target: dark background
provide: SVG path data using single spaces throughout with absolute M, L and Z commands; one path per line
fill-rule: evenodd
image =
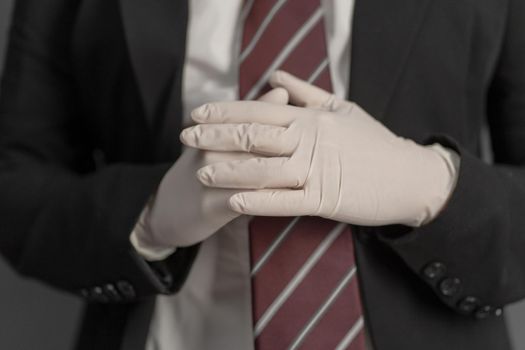
M 76 298 L 46 287 L 41 284 L 23 279 L 13 273 L 4 261 L 0 259 L 0 350 L 65 350 L 70 349 L 76 332 L 81 308 L 81 302 Z M 516 350 L 525 350 L 525 301 L 507 308 L 505 313 Z M 0 68 L 2 65 L 6 40 L 6 34 L 13 0 L 0 0 Z M 41 5 L 45 6 L 45 0 Z

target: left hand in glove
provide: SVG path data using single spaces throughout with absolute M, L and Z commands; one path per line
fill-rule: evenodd
M 352 224 L 374 226 L 393 224 L 418 226 L 433 219 L 444 205 L 455 184 L 457 168 L 454 164 L 455 153 L 437 145 L 423 146 L 394 134 L 354 103 L 338 99 L 333 95 L 283 72 L 276 72 L 272 78 L 272 85 L 287 88 L 292 103 L 298 106 L 279 105 L 256 101 L 221 102 L 205 105 L 193 111 L 192 117 L 199 125 L 186 129 L 182 142 L 189 146 L 207 150 L 252 152 L 263 156 L 245 160 L 217 163 L 201 168 L 198 172 L 198 178 L 205 186 L 241 189 L 267 189 L 237 193 L 230 198 L 230 207 L 239 213 L 264 216 L 291 216 L 314 215 Z

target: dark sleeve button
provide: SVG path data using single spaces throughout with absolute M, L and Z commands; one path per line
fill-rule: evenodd
M 493 311 L 493 307 L 489 305 L 484 305 L 476 310 L 475 315 L 476 318 L 479 319 L 484 319 L 488 317 L 492 312 Z
M 465 314 L 469 314 L 473 312 L 479 305 L 479 300 L 476 298 L 471 296 L 467 296 L 458 302 L 457 306 L 458 310 L 459 311 Z
M 441 281 L 439 285 L 439 290 L 442 295 L 446 297 L 451 297 L 455 296 L 460 293 L 461 289 L 461 282 L 459 278 L 447 278 Z
M 113 284 L 109 283 L 110 284 L 105 284 L 103 287 L 105 293 L 112 301 L 116 301 L 117 302 L 122 300 L 122 298 L 120 294 L 116 288 Z
M 82 288 L 79 293 L 80 293 L 80 294 L 83 298 L 88 299 L 90 298 L 90 293 L 88 289 L 84 288 Z
M 425 266 L 422 272 L 424 277 L 430 280 L 435 280 L 445 276 L 446 272 L 446 267 L 443 263 L 437 261 L 433 262 L 432 262 Z
M 129 282 L 125 281 L 118 281 L 117 284 L 117 288 L 121 295 L 127 300 L 131 300 L 135 298 L 136 297 L 136 293 L 134 288 Z
M 91 298 L 92 300 L 97 302 L 104 303 L 108 302 L 109 300 L 108 296 L 106 296 L 102 288 L 98 286 L 94 287 L 93 287 L 91 291 Z

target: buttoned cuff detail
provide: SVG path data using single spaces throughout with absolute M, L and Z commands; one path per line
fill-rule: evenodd
M 477 319 L 484 319 L 490 316 L 500 317 L 503 313 L 502 308 L 482 303 L 480 299 L 474 296 L 466 295 L 463 292 L 463 283 L 460 278 L 447 275 L 447 267 L 443 262 L 437 261 L 432 261 L 422 268 L 421 273 L 421 277 L 432 286 L 435 291 L 441 298 L 450 303 L 453 308 L 458 312 L 465 315 L 471 316 Z
M 434 220 L 418 228 L 414 228 L 397 225 L 373 228 L 367 228 L 367 234 L 375 234 L 378 239 L 393 249 L 422 280 L 430 286 L 438 298 L 457 313 L 480 320 L 490 317 L 502 316 L 502 303 L 492 287 L 499 287 L 496 283 L 490 284 L 491 277 L 481 272 L 486 263 L 483 259 L 493 259 L 485 252 L 490 243 L 477 244 L 483 239 L 492 243 L 491 228 L 488 213 L 480 215 L 488 198 L 484 197 L 485 193 L 478 190 L 485 169 L 478 158 L 465 151 L 455 142 L 447 137 L 434 137 L 429 143 L 437 142 L 456 153 L 461 160 L 456 183 L 448 201 Z

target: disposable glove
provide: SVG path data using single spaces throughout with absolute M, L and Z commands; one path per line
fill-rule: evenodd
M 160 260 L 173 253 L 175 247 L 182 247 L 189 246 L 204 240 L 216 232 L 226 224 L 240 215 L 229 207 L 228 199 L 239 190 L 204 187 L 196 178 L 196 171 L 204 166 L 221 162 L 246 160 L 255 157 L 249 153 L 243 152 L 226 152 L 202 151 L 192 148 L 187 148 L 163 178 L 156 194 L 144 210 L 130 238 L 133 245 L 138 252 L 148 260 Z M 271 91 L 259 99 L 268 103 L 288 104 L 288 94 L 284 89 L 280 88 Z
M 333 95 L 283 72 L 277 72 L 271 79 L 272 85 L 284 87 L 290 95 L 291 102 L 302 107 L 278 105 L 256 101 L 220 102 L 203 105 L 192 112 L 192 118 L 199 124 L 184 131 L 182 140 L 186 145 L 204 150 L 249 152 L 269 156 L 243 160 L 234 160 L 211 164 L 198 170 L 198 179 L 211 188 L 256 189 L 232 195 L 229 202 L 232 209 L 238 213 L 265 216 L 318 216 L 352 224 L 372 226 L 395 224 L 419 226 L 433 219 L 443 207 L 455 184 L 459 160 L 458 155 L 438 145 L 422 146 L 408 139 L 398 137 L 354 103 L 338 99 Z

